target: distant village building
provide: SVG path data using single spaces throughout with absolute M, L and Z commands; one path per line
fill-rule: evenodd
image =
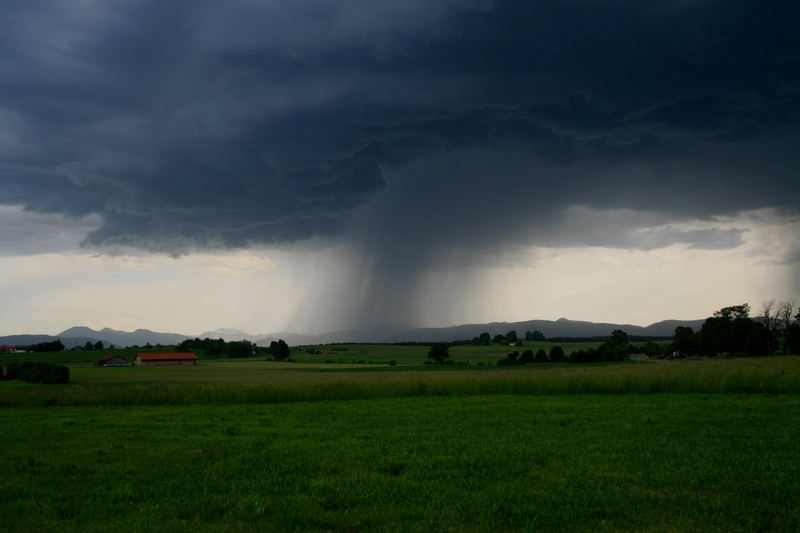
M 134 366 L 186 366 L 196 364 L 197 356 L 193 353 L 138 353 L 134 362 Z
M 116 355 L 108 355 L 98 359 L 95 363 L 96 366 L 114 367 L 125 366 L 130 366 L 130 363 L 125 359 L 120 356 Z
M 16 347 L 17 346 L 9 345 L 4 345 L 0 346 L 0 353 L 19 354 L 23 353 L 27 353 L 27 351 Z

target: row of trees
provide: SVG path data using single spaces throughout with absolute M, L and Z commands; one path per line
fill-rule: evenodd
M 89 351 L 96 350 L 105 350 L 106 348 L 103 342 L 98 340 L 94 343 L 87 341 L 83 347 L 83 350 Z M 109 349 L 115 349 L 113 344 L 109 346 Z
M 645 345 L 637 347 L 629 343 L 628 336 L 624 331 L 618 329 L 611 332 L 611 337 L 606 341 L 596 348 L 590 348 L 573 351 L 567 360 L 571 363 L 598 362 L 611 361 L 619 361 L 628 359 L 633 353 L 648 353 L 648 355 L 656 355 L 661 348 L 655 343 L 650 342 Z
M 56 352 L 61 351 L 65 349 L 65 345 L 58 339 L 56 341 L 45 342 L 19 347 L 25 350 L 31 352 Z
M 676 327 L 672 343 L 666 346 L 651 341 L 640 345 L 632 344 L 624 330 L 613 330 L 609 339 L 596 348 L 588 348 L 572 352 L 566 360 L 571 363 L 615 361 L 627 360 L 632 354 L 643 353 L 653 358 L 665 352 L 677 352 L 680 356 L 693 355 L 715 356 L 720 355 L 771 355 L 777 353 L 800 354 L 800 311 L 793 301 L 778 302 L 771 300 L 762 305 L 760 317 L 751 318 L 749 303 L 721 308 L 706 320 L 698 332 L 689 327 Z M 497 363 L 503 365 L 555 361 L 563 361 L 563 351 L 554 358 L 553 351 L 562 349 L 555 345 L 547 358 L 542 348 L 535 353 L 528 349 L 521 353 L 513 351 Z
M 549 354 L 542 348 L 538 349 L 535 353 L 529 349 L 522 352 L 514 351 L 507 354 L 506 358 L 498 360 L 497 364 L 501 366 L 510 365 L 522 365 L 535 363 L 562 362 L 566 360 L 563 349 L 559 346 L 553 346 L 550 350 Z
M 498 334 L 493 337 L 487 332 L 482 333 L 472 339 L 472 344 L 478 346 L 487 346 L 493 343 L 502 345 L 509 344 L 522 345 L 522 341 L 515 330 L 512 330 L 504 335 Z M 525 331 L 524 340 L 529 341 L 542 341 L 546 339 L 543 333 L 539 331 Z
M 289 347 L 286 342 L 281 339 L 271 342 L 269 347 L 265 348 L 246 340 L 238 341 L 226 341 L 222 338 L 214 339 L 207 338 L 203 339 L 196 338 L 184 340 L 175 347 L 178 352 L 187 352 L 202 351 L 206 357 L 219 357 L 242 358 L 266 354 L 277 360 L 284 360 L 289 358 L 291 352 Z
M 192 352 L 202 350 L 206 357 L 224 357 L 239 358 L 250 357 L 264 350 L 248 340 L 226 342 L 223 338 L 213 339 L 208 338 L 202 339 L 197 338 L 184 340 L 175 347 L 178 352 Z

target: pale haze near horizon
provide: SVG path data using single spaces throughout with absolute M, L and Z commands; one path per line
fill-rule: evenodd
M 0 312 L 1 335 L 32 333 L 55 335 L 72 326 L 126 330 L 144 329 L 193 335 L 222 328 L 236 328 L 252 334 L 286 331 L 316 333 L 377 324 L 353 324 L 349 320 L 360 300 L 347 247 L 329 246 L 323 249 L 261 250 L 189 254 L 178 258 L 141 252 L 114 255 L 73 252 L 0 257 L 4 306 Z M 703 319 L 719 307 L 749 302 L 755 313 L 763 299 L 795 299 L 793 271 L 780 260 L 787 251 L 783 246 L 799 233 L 800 226 L 766 211 L 736 220 L 714 221 L 714 226 L 751 225 L 743 244 L 732 250 L 693 250 L 682 244 L 649 251 L 633 251 L 599 247 L 552 248 L 528 247 L 479 267 L 430 271 L 418 285 L 411 316 L 383 315 L 383 322 L 404 322 L 427 328 L 472 323 L 564 318 L 645 326 L 664 319 Z M 8 210 L 2 216 L 32 216 Z M 84 229 L 79 224 L 74 239 Z

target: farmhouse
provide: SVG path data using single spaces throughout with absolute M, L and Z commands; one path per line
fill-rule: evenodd
M 197 356 L 193 353 L 138 353 L 134 362 L 134 366 L 179 366 L 192 365 L 196 364 Z
M 0 353 L 19 354 L 24 353 L 28 353 L 27 350 L 19 348 L 15 346 L 9 345 L 2 345 L 4 346 L 0 346 Z
M 95 362 L 95 366 L 115 367 L 122 366 L 129 366 L 130 364 L 127 360 L 117 355 L 108 355 L 100 358 Z

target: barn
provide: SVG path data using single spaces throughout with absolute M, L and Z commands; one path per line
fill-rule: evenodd
M 2 345 L 4 346 L 0 346 L 0 353 L 18 354 L 23 353 L 27 353 L 26 349 L 22 349 L 12 345 Z
M 186 366 L 196 364 L 197 360 L 197 356 L 193 353 L 138 353 L 134 361 L 134 366 Z
M 123 366 L 129 366 L 130 364 L 127 360 L 117 355 L 107 355 L 98 359 L 95 363 L 96 366 L 114 367 Z

